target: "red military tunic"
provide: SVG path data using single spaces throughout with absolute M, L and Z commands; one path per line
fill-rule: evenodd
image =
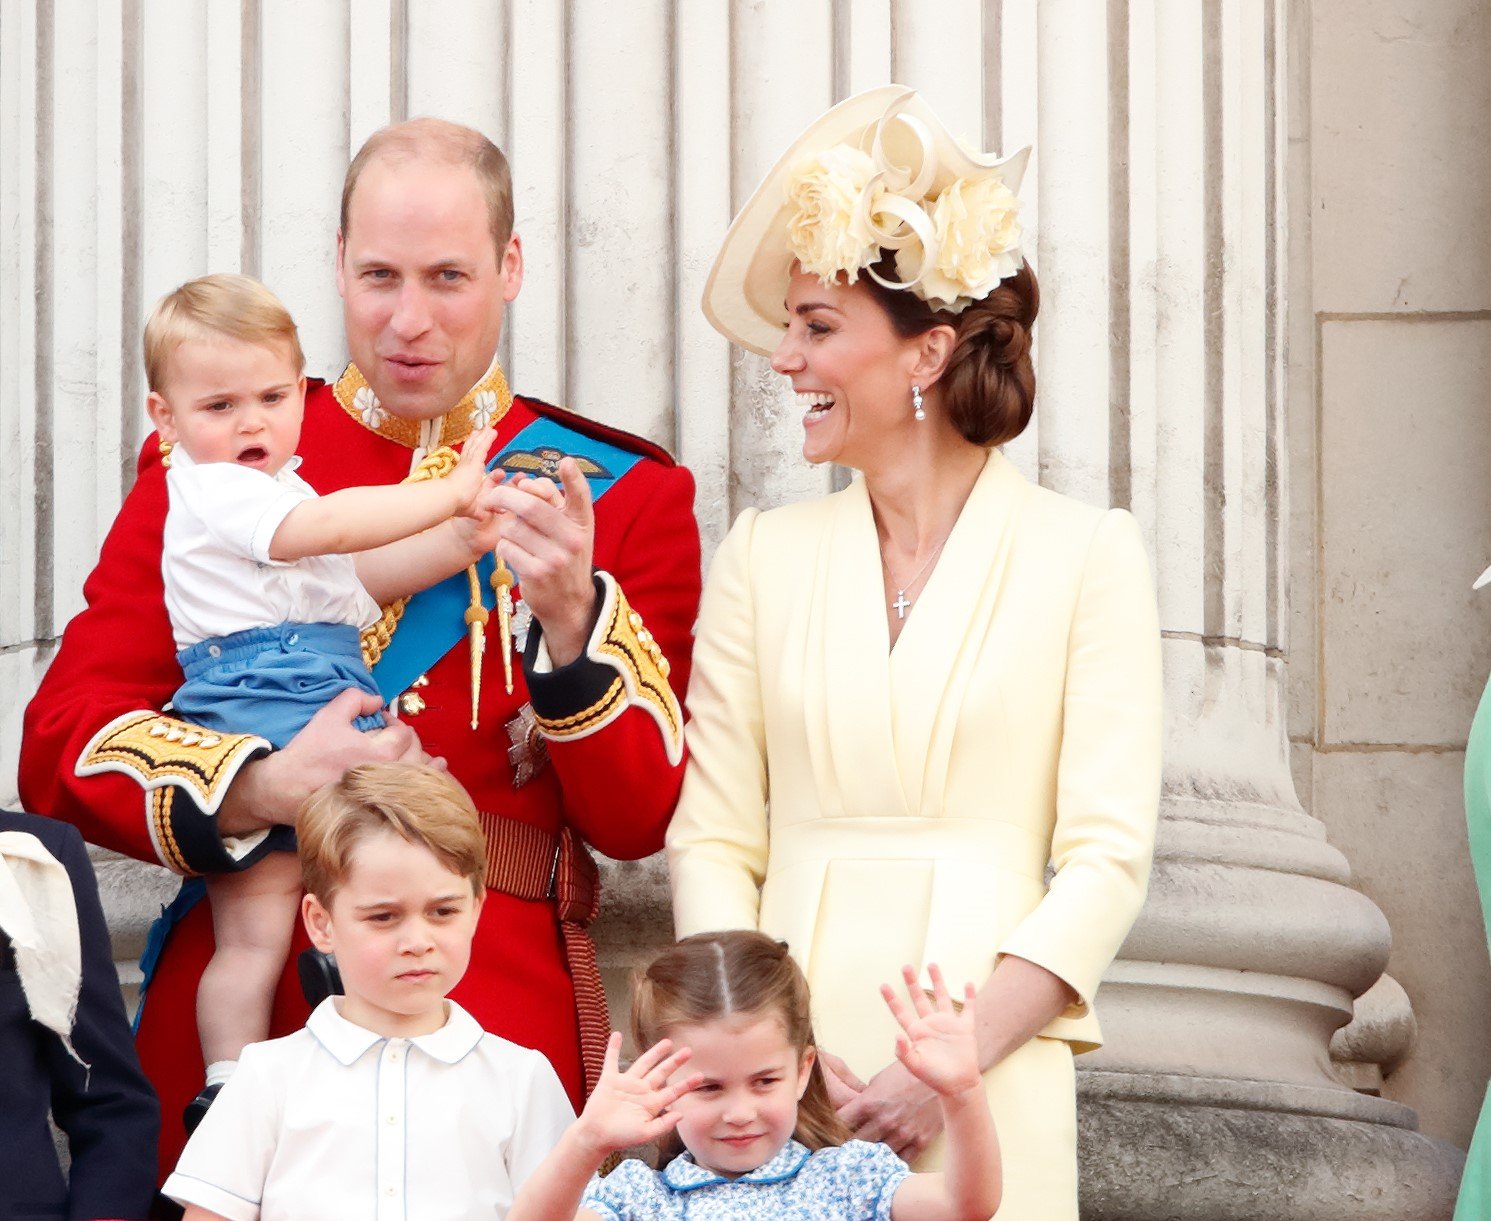
M 443 756 L 484 815 L 493 844 L 507 843 L 486 816 L 510 819 L 508 830 L 533 831 L 543 852 L 564 824 L 608 857 L 637 860 L 660 849 L 681 780 L 681 727 L 670 687 L 684 691 L 701 580 L 692 477 L 655 446 L 532 400 L 516 398 L 498 424 L 497 454 L 541 414 L 577 431 L 582 462 L 586 436 L 644 455 L 596 504 L 594 564 L 615 580 L 597 584 L 608 597 L 586 655 L 549 675 L 531 675 L 515 660 L 513 694 L 504 693 L 497 614 L 488 621 L 478 729 L 470 728 L 470 660 L 464 638 L 431 666 L 417 694 L 424 707 L 409 719 L 430 755 Z M 161 545 L 168 496 L 154 436 L 143 449 L 137 476 L 84 589 L 88 607 L 74 619 L 26 715 L 19 784 L 27 808 L 74 822 L 89 841 L 190 875 L 238 867 L 217 833 L 213 810 L 239 764 L 262 753 L 262 741 L 202 742 L 165 717 L 123 715 L 160 709 L 182 680 L 161 588 Z M 578 1108 L 584 1094 L 576 1000 L 555 900 L 522 898 L 492 888 L 480 919 L 468 973 L 452 995 L 488 1030 L 548 1055 Z M 308 393 L 298 472 L 322 494 L 352 485 L 394 483 L 408 476 L 415 444 L 457 444 L 509 397 L 496 367 L 455 409 L 426 429 L 384 414 L 354 368 L 334 387 L 314 381 Z M 203 1070 L 195 1028 L 194 989 L 212 950 L 210 914 L 204 902 L 174 928 L 149 987 L 138 1037 L 140 1055 L 163 1103 L 162 1169 L 173 1166 L 182 1143 L 181 1110 L 201 1086 Z M 292 966 L 306 939 L 301 929 L 275 999 L 273 1036 L 296 1030 L 308 1016 Z M 520 709 L 531 703 L 545 734 L 548 762 L 521 742 Z

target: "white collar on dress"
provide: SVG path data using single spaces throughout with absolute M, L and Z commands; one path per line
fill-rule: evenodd
M 454 1001 L 446 999 L 447 1017 L 445 1024 L 434 1032 L 404 1040 L 394 1040 L 369 1030 L 343 1017 L 337 1008 L 334 997 L 327 997 L 311 1014 L 305 1027 L 341 1065 L 350 1066 L 372 1047 L 387 1042 L 408 1042 L 435 1059 L 447 1064 L 456 1064 L 478 1046 L 485 1033 L 475 1019 Z
M 760 1184 L 776 1183 L 794 1179 L 811 1156 L 811 1152 L 795 1139 L 789 1141 L 777 1154 L 759 1167 L 739 1177 L 733 1181 Z M 681 1192 L 731 1181 L 723 1176 L 698 1164 L 689 1153 L 685 1152 L 671 1160 L 662 1173 L 663 1182 L 672 1190 Z

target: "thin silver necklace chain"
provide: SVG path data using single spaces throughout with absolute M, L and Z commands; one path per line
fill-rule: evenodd
M 887 561 L 882 547 L 882 561 L 889 576 L 897 588 L 897 597 L 891 604 L 897 611 L 898 619 L 904 620 L 906 610 L 910 608 L 915 600 L 906 598 L 906 591 L 914 586 L 927 571 L 939 555 L 947 540 L 944 538 L 910 580 L 904 583 L 899 582 Z

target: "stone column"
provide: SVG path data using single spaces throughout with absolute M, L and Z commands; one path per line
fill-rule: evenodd
M 1041 431 L 1041 473 L 1052 487 L 1132 507 L 1152 541 L 1165 645 L 1167 732 L 1161 823 L 1148 902 L 1099 996 L 1106 1046 L 1079 1062 L 1084 1218 L 1300 1219 L 1448 1217 L 1460 1155 L 1417 1134 L 1413 1111 L 1351 1087 L 1372 1082 L 1371 1065 L 1344 1071 L 1331 1061 L 1331 1040 L 1384 969 L 1391 937 L 1383 914 L 1351 885 L 1349 864 L 1298 802 L 1289 770 L 1284 710 L 1286 485 L 1283 430 L 1284 236 L 1287 232 L 1283 5 L 1139 0 L 1110 7 L 1107 37 L 1058 20 L 1059 6 L 1043 6 L 1042 100 L 1060 97 L 1065 130 L 1043 143 L 1040 269 L 1048 296 L 1073 315 L 1044 330 L 1042 375 L 1061 347 L 1061 369 L 1045 376 L 1041 411 L 1063 423 Z M 1057 224 L 1068 161 L 1083 152 L 1082 125 L 1106 152 L 1109 223 L 1097 235 Z M 1341 1042 L 1342 1058 L 1395 1055 L 1411 1022 L 1406 997 L 1388 981 L 1371 1028 Z M 1106 361 L 1074 358 L 1107 337 Z M 1093 174 L 1090 152 L 1069 173 Z

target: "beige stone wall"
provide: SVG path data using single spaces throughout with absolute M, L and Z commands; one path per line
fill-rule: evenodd
M 1395 937 L 1389 971 L 1409 992 L 1418 1021 L 1418 1040 L 1383 1091 L 1418 1110 L 1423 1132 L 1466 1145 L 1491 1067 L 1491 968 L 1466 845 L 1461 790 L 1466 734 L 1491 663 L 1491 592 L 1473 595 L 1469 585 L 1491 558 L 1491 145 L 1491 8 L 1478 0 L 1300 0 L 1296 27 L 1312 44 L 1294 66 L 1295 232 L 1291 235 L 1290 424 L 1292 459 L 1290 729 L 1299 794 L 1351 862 L 1357 884 L 1387 915 Z

